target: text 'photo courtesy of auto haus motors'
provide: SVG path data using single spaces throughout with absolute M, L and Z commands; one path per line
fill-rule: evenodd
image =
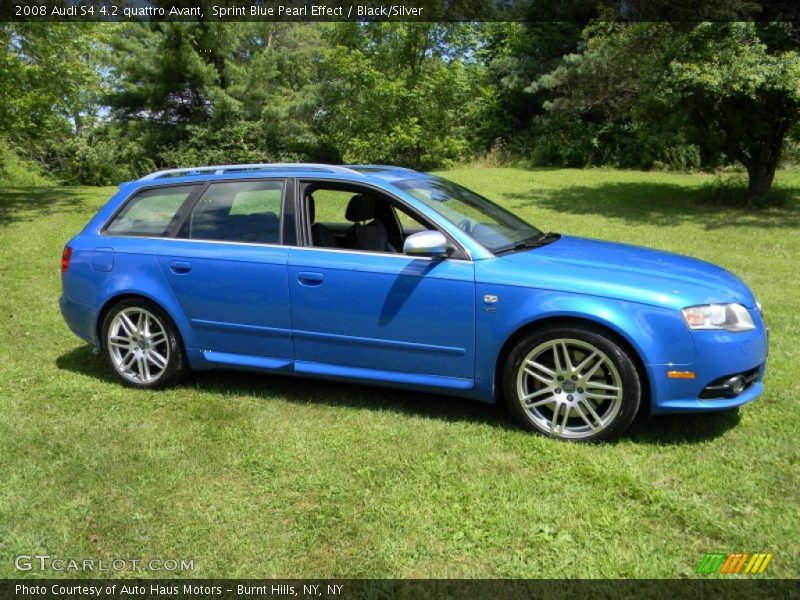
M 261 164 L 202 167 L 161 171 L 121 185 L 118 192 L 63 249 L 61 310 L 70 330 L 100 350 L 120 382 L 137 388 L 172 386 L 196 369 L 233 368 L 335 379 L 457 395 L 487 402 L 505 401 L 523 428 L 556 438 L 581 441 L 610 439 L 624 432 L 641 409 L 654 413 L 730 410 L 760 395 L 767 354 L 767 335 L 760 304 L 739 277 L 706 262 L 661 251 L 540 231 L 482 196 L 440 177 L 397 167 L 363 165 Z

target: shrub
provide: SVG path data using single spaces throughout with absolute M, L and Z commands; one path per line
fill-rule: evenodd
M 0 138 L 0 185 L 7 186 L 34 186 L 49 185 L 53 183 L 47 177 L 43 175 L 41 170 L 35 162 L 28 160 L 22 158 L 16 153 Z
M 692 144 L 678 144 L 664 147 L 661 151 L 660 158 L 653 163 L 653 168 L 657 169 L 677 171 L 690 171 L 700 169 L 702 165 L 702 158 L 699 146 Z

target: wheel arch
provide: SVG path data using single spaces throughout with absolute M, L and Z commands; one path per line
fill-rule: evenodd
M 145 300 L 157 306 L 170 321 L 172 326 L 178 335 L 178 340 L 185 354 L 187 351 L 187 337 L 183 328 L 172 312 L 164 303 L 146 293 L 129 291 L 121 291 L 106 299 L 99 312 L 95 326 L 95 332 L 99 348 L 103 349 L 103 335 L 102 328 L 108 314 L 113 307 L 121 302 L 131 299 L 140 299 Z
M 625 332 L 607 322 L 582 316 L 564 315 L 550 315 L 528 322 L 516 329 L 506 340 L 497 356 L 494 371 L 494 384 L 495 402 L 502 401 L 504 392 L 503 387 L 503 368 L 515 345 L 525 336 L 549 326 L 555 325 L 579 327 L 588 325 L 595 329 L 600 329 L 628 352 L 634 363 L 642 383 L 642 399 L 639 410 L 641 412 L 643 408 L 650 405 L 651 384 L 641 351 Z

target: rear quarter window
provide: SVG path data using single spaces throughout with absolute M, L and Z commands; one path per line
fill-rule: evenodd
M 118 235 L 141 235 L 162 237 L 167 235 L 170 224 L 180 208 L 198 186 L 171 186 L 143 190 L 130 199 L 114 217 L 105 229 L 105 234 Z

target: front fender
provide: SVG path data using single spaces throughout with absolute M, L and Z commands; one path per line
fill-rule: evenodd
M 484 383 L 480 388 L 488 389 L 485 384 L 494 381 L 497 363 L 507 341 L 522 330 L 549 319 L 576 318 L 596 323 L 613 331 L 626 341 L 638 355 L 652 384 L 653 366 L 670 364 L 675 366 L 688 365 L 695 361 L 695 345 L 679 313 L 673 310 L 603 297 L 503 285 L 478 283 L 476 292 L 476 342 L 478 353 L 476 368 L 476 379 Z M 498 297 L 495 303 L 484 302 L 486 295 Z

